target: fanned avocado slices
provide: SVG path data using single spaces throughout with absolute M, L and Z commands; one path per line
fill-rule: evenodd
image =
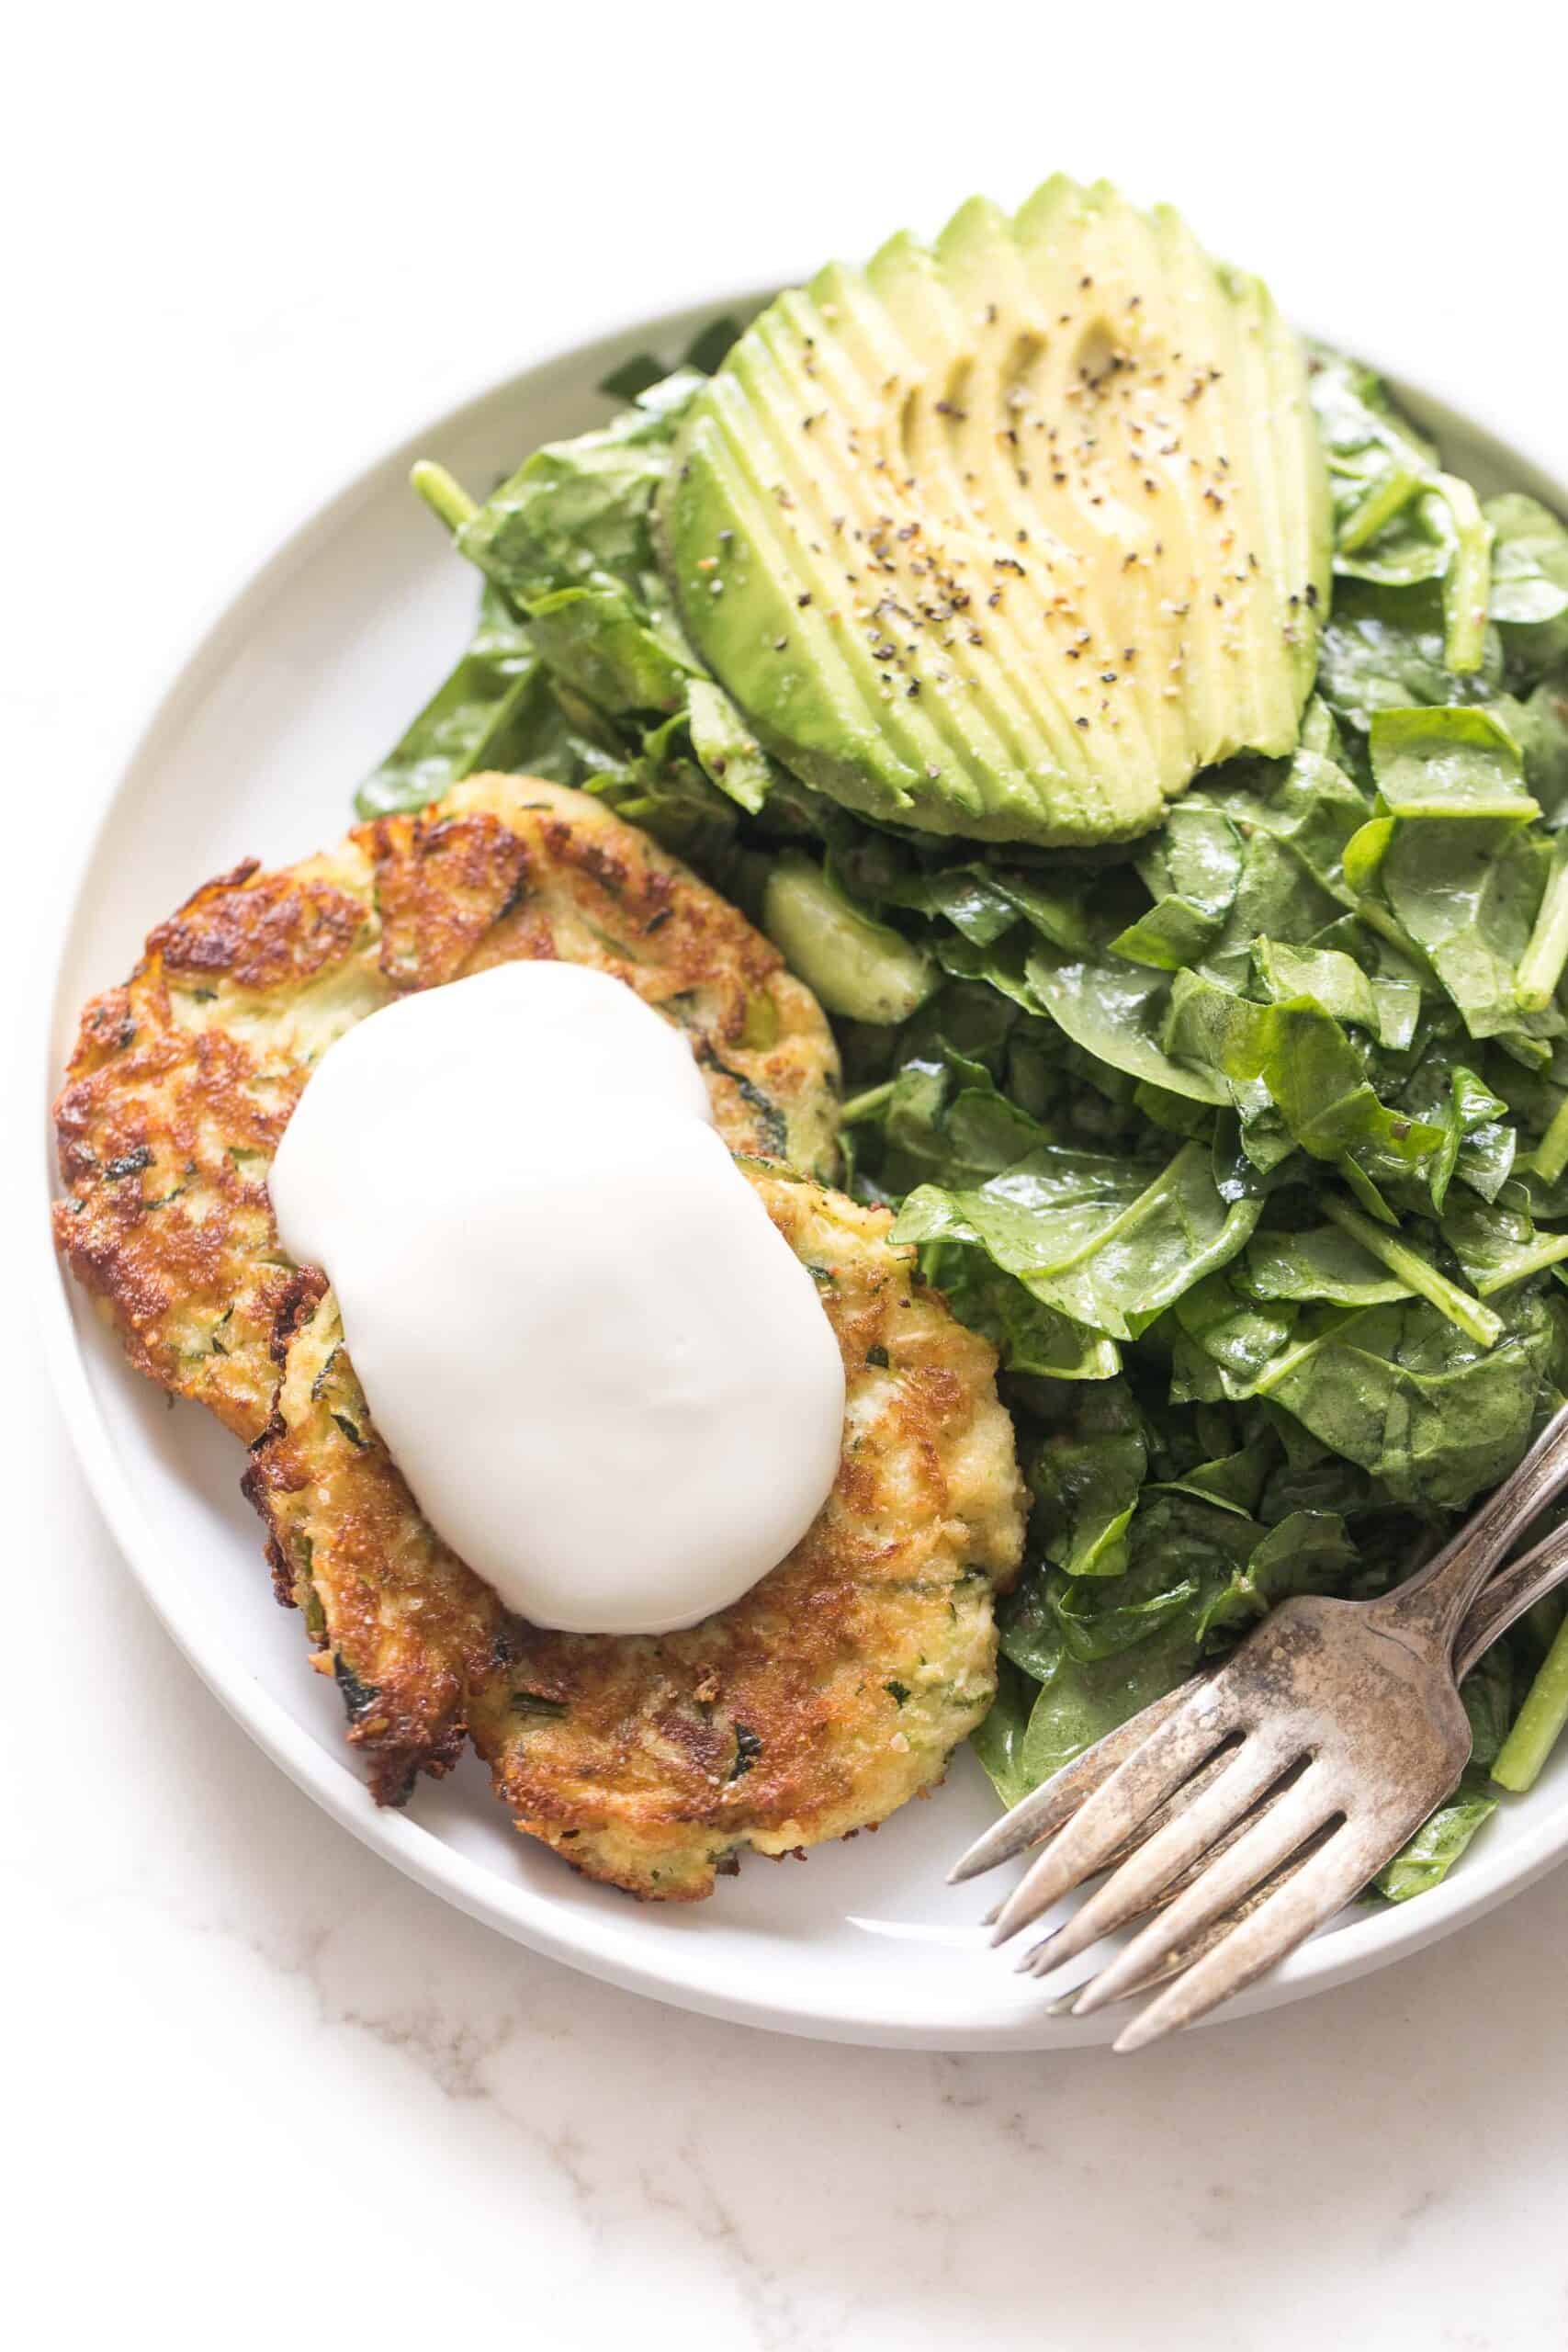
M 1294 747 L 1329 587 L 1328 498 L 1300 345 L 1259 281 L 1212 261 L 1170 209 L 1141 214 L 1111 189 L 1056 177 L 1010 218 L 980 198 L 964 205 L 931 247 L 897 235 L 862 271 L 835 264 L 761 312 L 693 403 L 660 509 L 660 556 L 690 639 L 768 745 L 808 782 L 862 813 L 934 832 L 1060 845 L 1124 839 L 1149 828 L 1200 769 L 1246 749 L 1278 755 Z

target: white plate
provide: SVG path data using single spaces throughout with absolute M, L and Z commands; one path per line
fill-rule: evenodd
M 877 1834 L 814 1852 L 806 1867 L 753 1859 L 705 1905 L 661 1910 L 591 1885 L 511 1828 L 471 1761 L 443 1784 L 424 1783 L 406 1814 L 375 1809 L 344 1748 L 337 1694 L 306 1667 L 301 1622 L 272 1602 L 256 1521 L 240 1497 L 238 1447 L 196 1407 L 175 1408 L 132 1374 L 47 1248 L 42 1193 L 53 1190 L 52 1146 L 40 1135 L 38 1256 L 48 1353 L 87 1479 L 150 1600 L 209 1686 L 275 1760 L 339 1822 L 431 1890 L 526 1945 L 622 1985 L 716 2016 L 821 2038 L 948 2049 L 1044 2048 L 1109 2039 L 1111 2021 L 1055 2021 L 980 1938 L 976 1891 L 946 1888 L 944 1866 L 995 1813 L 987 1784 L 966 1751 L 932 1801 L 908 1805 Z M 351 821 L 350 793 L 431 689 L 470 623 L 476 582 L 405 486 L 411 460 L 431 454 L 471 484 L 487 484 L 538 443 L 603 419 L 609 408 L 592 389 L 609 368 L 637 349 L 677 352 L 705 318 L 748 301 L 661 318 L 545 362 L 427 426 L 302 524 L 233 599 L 184 666 L 108 794 L 99 828 L 78 865 L 58 927 L 60 974 L 39 1089 L 51 1095 L 84 1000 L 127 971 L 147 930 L 203 879 L 249 854 L 276 865 L 331 841 Z M 1452 1931 L 1529 1883 L 1568 1849 L 1568 1753 L 1527 1799 L 1506 1805 L 1446 1886 L 1401 1909 L 1352 1917 L 1306 1948 L 1238 2007 L 1259 2008 L 1348 1980 Z M 1450 461 L 1489 488 L 1511 480 L 1568 510 L 1568 492 L 1549 473 L 1429 401 L 1406 395 L 1442 437 Z

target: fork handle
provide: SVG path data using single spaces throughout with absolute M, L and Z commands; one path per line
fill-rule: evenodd
M 1454 1653 L 1455 1679 L 1462 1681 L 1487 1649 L 1537 1601 L 1568 1581 L 1568 1524 L 1555 1529 L 1540 1543 L 1498 1573 L 1472 1603 L 1460 1631 Z
M 1472 1601 L 1518 1536 L 1568 1483 L 1568 1408 L 1565 1405 L 1551 1419 L 1514 1473 L 1494 1490 L 1471 1519 L 1423 1569 L 1370 1607 L 1405 1639 L 1416 1638 L 1440 1657 L 1448 1656 Z

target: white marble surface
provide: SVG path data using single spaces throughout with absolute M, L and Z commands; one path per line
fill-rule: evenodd
M 577 1978 L 443 1909 L 321 1817 L 256 1753 L 194 1679 L 136 1593 L 78 1480 L 14 1299 L 3 1381 L 13 1664 L 0 1722 L 11 1800 L 0 1822 L 9 2188 L 6 2301 L 26 2343 L 107 2342 L 155 2319 L 163 2343 L 413 2341 L 497 2325 L 583 2350 L 708 2337 L 746 2352 L 966 2346 L 1516 2350 L 1568 2335 L 1562 1997 L 1568 1873 L 1394 1973 L 1145 2057 L 953 2058 L 812 2047 L 680 2016 Z M 927 222 L 970 183 L 1012 196 L 1055 160 L 1182 198 L 1210 236 L 1263 263 L 1294 309 L 1558 435 L 1563 329 L 1537 285 L 1562 207 L 1553 106 L 1564 44 L 1533 36 L 1524 85 L 1441 53 L 1446 12 L 1320 11 L 1293 31 L 1282 98 L 1257 10 L 1116 11 L 1116 74 L 1090 74 L 1095 39 L 1035 8 L 930 13 L 925 54 L 962 102 L 940 134 L 908 10 L 630 11 L 545 38 L 514 9 L 453 6 L 427 22 L 283 5 L 252 25 L 209 10 L 74 11 L 27 35 L 5 209 L 25 248 L 11 316 L 29 328 L 31 366 L 10 440 L 4 702 L 11 894 L 96 790 L 157 674 L 233 573 L 298 505 L 415 416 L 583 322 L 760 277 L 908 215 Z M 1367 193 L 1345 184 L 1359 137 Z

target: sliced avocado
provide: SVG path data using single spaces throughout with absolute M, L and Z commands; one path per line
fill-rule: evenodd
M 1111 188 L 1054 178 L 1012 218 L 980 199 L 964 206 L 930 248 L 907 234 L 891 239 L 863 271 L 835 264 L 764 310 L 690 406 L 658 510 L 660 558 L 690 639 L 768 747 L 815 786 L 861 812 L 934 832 L 1055 844 L 1122 840 L 1149 828 L 1198 770 L 1244 749 L 1282 754 L 1295 746 L 1329 588 L 1328 496 L 1300 345 L 1258 281 L 1213 263 L 1171 210 L 1140 214 Z
M 829 1012 L 865 1023 L 893 1024 L 906 1020 L 939 984 L 942 975 L 929 955 L 897 931 L 871 920 L 852 905 L 813 861 L 800 853 L 786 853 L 773 865 L 765 886 L 761 912 L 762 929 Z

